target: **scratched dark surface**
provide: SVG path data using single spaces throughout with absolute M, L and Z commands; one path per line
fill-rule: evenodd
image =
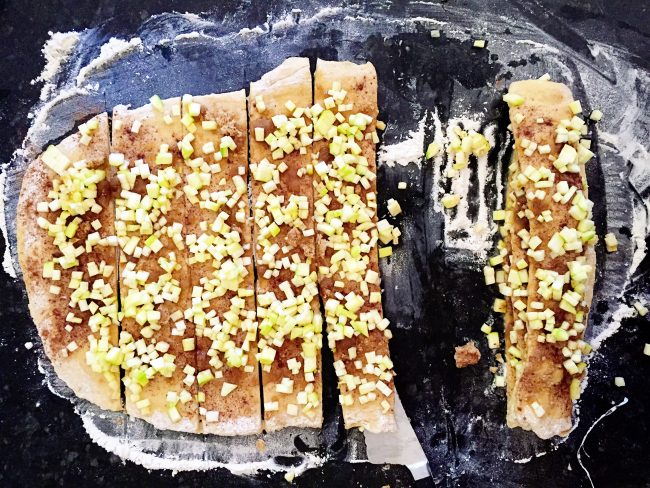
M 113 68 L 90 75 L 89 82 L 99 82 L 99 90 L 54 108 L 55 119 L 70 121 L 53 139 L 72 129 L 75 119 L 120 103 L 144 103 L 154 91 L 162 96 L 239 89 L 291 55 L 374 62 L 380 81 L 380 111 L 389 125 L 385 143 L 397 142 L 434 108 L 443 122 L 461 112 L 477 113 L 483 126 L 492 125 L 499 145 L 507 143 L 505 111 L 499 99 L 509 80 L 549 73 L 568 84 L 587 107 L 601 107 L 594 85 L 601 84 L 624 101 L 616 114 L 639 109 L 631 134 L 648 144 L 648 86 L 624 76 L 633 69 L 644 75 L 650 70 L 650 14 L 642 1 L 565 2 L 474 1 L 433 3 L 365 2 L 327 18 L 252 38 L 229 38 L 229 33 L 283 18 L 292 8 L 301 7 L 304 20 L 321 8 L 323 2 L 220 2 L 149 2 L 145 5 L 100 1 L 88 3 L 60 1 L 45 4 L 0 1 L 0 56 L 3 76 L 0 80 L 0 161 L 8 161 L 22 142 L 31 121 L 26 116 L 38 100 L 40 86 L 29 84 L 42 70 L 41 48 L 49 32 L 88 29 L 82 42 L 85 48 L 63 71 L 67 77 L 96 56 L 100 45 L 111 37 L 140 36 L 148 48 L 119 60 Z M 504 392 L 491 388 L 490 356 L 478 329 L 487 318 L 493 294 L 483 286 L 479 260 L 464 250 L 447 246 L 442 221 L 432 210 L 432 165 L 420 168 L 381 168 L 379 175 L 380 205 L 393 196 L 401 201 L 405 217 L 397 221 L 408 237 L 391 262 L 384 265 L 384 305 L 395 330 L 391 350 L 398 375 L 396 386 L 430 463 L 435 486 L 571 486 L 591 486 L 576 457 L 581 443 L 596 419 L 627 396 L 629 403 L 597 425 L 584 442 L 582 458 L 595 486 L 650 487 L 648 419 L 650 360 L 640 352 L 650 339 L 648 319 L 626 319 L 620 331 L 605 342 L 592 362 L 588 386 L 580 401 L 579 425 L 566 442 L 540 441 L 531 434 L 504 428 Z M 225 470 L 181 473 L 148 470 L 106 452 L 88 438 L 70 401 L 52 395 L 36 365 L 41 348 L 27 311 L 23 284 L 0 271 L 0 482 L 4 486 L 76 485 L 81 486 L 192 486 L 206 483 L 225 486 L 276 485 L 284 482 L 280 474 L 238 479 Z M 619 150 L 609 137 L 602 140 L 595 128 L 592 134 L 599 156 L 588 170 L 599 233 L 614 232 L 622 243 L 619 256 L 608 256 L 598 245 L 599 271 L 592 323 L 595 330 L 606 325 L 617 305 L 648 290 L 650 264 L 647 256 L 630 279 L 624 276 L 634 250 L 631 213 L 636 201 L 649 197 L 648 167 L 638 169 L 639 153 Z M 333 460 L 295 480 L 298 486 L 408 486 L 413 483 L 405 467 L 341 463 L 355 441 L 337 431 L 337 413 L 332 414 L 322 443 Z M 204 30 L 217 41 L 188 41 L 169 46 L 159 40 L 198 28 L 175 15 L 151 19 L 152 15 L 174 10 L 206 13 Z M 478 341 L 485 359 L 477 367 L 457 371 L 453 364 L 453 347 L 471 339 Z M 400 20 L 421 16 L 448 22 L 440 27 L 424 22 L 401 28 Z M 606 63 L 593 47 L 594 43 L 609 46 L 617 52 L 616 62 Z M 531 49 L 514 41 L 526 38 L 556 47 L 557 52 Z M 494 174 L 486 191 L 489 204 L 496 200 L 496 181 L 504 175 Z M 471 49 L 471 38 L 487 38 L 487 50 Z M 627 388 L 613 388 L 613 376 L 625 376 Z M 397 181 L 409 181 L 407 197 L 396 190 Z M 493 151 L 489 161 L 494 165 L 508 153 Z M 443 30 L 440 40 L 429 37 L 431 27 Z M 13 199 L 7 206 L 10 240 Z M 23 345 L 29 340 L 37 345 L 29 352 Z M 14 167 L 10 177 L 19 178 L 20 171 Z M 530 463 L 514 463 L 531 456 Z

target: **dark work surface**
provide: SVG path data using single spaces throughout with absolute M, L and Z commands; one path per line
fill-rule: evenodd
M 617 362 L 616 374 L 625 377 L 628 387 L 623 391 L 612 391 L 612 375 L 592 375 L 581 403 L 594 406 L 578 433 L 553 451 L 526 464 L 505 463 L 496 456 L 502 444 L 495 439 L 493 459 L 482 450 L 477 469 L 459 470 L 465 456 L 473 456 L 471 441 L 456 428 L 455 407 L 468 403 L 463 389 L 474 382 L 473 369 L 458 371 L 453 367 L 454 334 L 442 337 L 439 324 L 456 324 L 458 318 L 450 314 L 457 296 L 465 300 L 465 319 L 480 324 L 492 296 L 486 294 L 478 273 L 471 274 L 435 264 L 444 262 L 433 243 L 426 246 L 432 257 L 419 277 L 431 283 L 423 319 L 431 327 L 420 327 L 407 334 L 397 332 L 391 346 L 398 371 L 397 388 L 428 456 L 435 479 L 440 486 L 569 487 L 590 486 L 576 459 L 576 452 L 588 426 L 612 405 L 627 396 L 630 403 L 622 412 L 597 425 L 584 445 L 583 458 L 597 487 L 650 487 L 650 442 L 648 423 L 650 362 L 637 351 L 650 341 L 650 327 L 645 319 L 630 319 L 618 334 L 605 343 L 600 352 Z M 238 478 L 225 471 L 178 473 L 148 470 L 116 457 L 90 441 L 70 403 L 50 393 L 37 366 L 37 354 L 24 348 L 24 343 L 34 339 L 34 327 L 27 313 L 23 286 L 0 271 L 0 486 L 276 486 L 285 482 L 281 475 Z M 198 12 L 211 10 L 218 16 L 244 12 L 249 28 L 264 22 L 268 15 L 285 13 L 289 2 L 218 2 L 185 1 L 111 2 L 99 0 L 94 2 L 0 2 L 0 161 L 8 161 L 24 137 L 29 123 L 26 115 L 37 100 L 41 86 L 29 84 L 42 70 L 41 48 L 50 31 L 80 30 L 107 22 L 106 33 L 131 33 L 150 15 L 171 10 Z M 503 9 L 532 21 L 576 51 L 588 55 L 585 39 L 600 40 L 625 48 L 638 66 L 650 70 L 650 15 L 646 2 L 629 1 L 497 1 L 450 2 L 492 11 Z M 409 486 L 413 483 L 406 468 L 329 462 L 322 468 L 310 471 L 293 482 L 298 486 Z M 646 256 L 633 287 L 640 290 L 649 288 L 650 260 Z M 390 76 L 390 65 L 376 63 L 380 78 Z M 480 395 L 470 399 L 474 412 L 482 412 Z M 442 418 L 447 427 L 432 433 L 432 424 Z M 319 2 L 293 2 L 290 7 L 314 6 Z M 492 421 L 504 416 L 503 412 L 485 412 Z M 489 69 L 480 63 L 481 77 L 490 77 Z M 438 284 L 441 274 L 445 274 L 444 288 Z M 443 415 L 438 410 L 442 403 L 447 409 Z M 396 2 L 395 11 L 398 15 L 402 7 Z

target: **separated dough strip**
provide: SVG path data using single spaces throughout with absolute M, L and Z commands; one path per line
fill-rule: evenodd
M 121 410 L 119 375 L 119 365 L 106 359 L 108 351 L 117 352 L 118 322 L 117 318 L 116 251 L 107 238 L 113 235 L 113 191 L 107 178 L 109 142 L 108 116 L 104 112 L 80 126 L 80 131 L 66 138 L 30 164 L 24 176 L 17 211 L 18 254 L 29 299 L 30 311 L 42 340 L 45 351 L 59 377 L 79 396 L 109 410 Z M 56 174 L 46 162 L 53 158 L 66 162 Z M 70 233 L 58 247 L 54 240 L 57 234 L 65 231 Z M 82 203 L 83 210 L 77 209 L 59 208 L 72 202 Z M 80 202 L 73 194 L 78 190 L 84 194 Z M 92 235 L 93 246 L 86 245 L 87 238 Z M 48 208 L 37 208 L 48 204 L 55 205 Z M 62 253 L 61 247 L 73 253 Z M 69 261 L 64 267 L 61 261 Z
M 250 161 L 253 202 L 254 234 L 257 276 L 256 291 L 260 323 L 259 354 L 262 370 L 265 430 L 272 431 L 291 426 L 320 427 L 322 423 L 322 380 L 321 367 L 322 321 L 318 297 L 313 219 L 313 197 L 311 157 L 312 128 L 308 115 L 312 99 L 312 85 L 308 58 L 289 58 L 278 67 L 251 84 L 249 101 L 250 123 Z
M 593 244 L 596 239 L 591 216 L 591 203 L 587 199 L 587 187 L 584 163 L 594 155 L 578 142 L 584 132 L 582 119 L 574 117 L 570 105 L 573 96 L 565 85 L 542 80 L 528 80 L 512 83 L 509 93 L 510 115 L 514 134 L 517 165 L 509 190 L 524 198 L 525 204 L 519 217 L 528 219 L 529 235 L 521 240 L 527 248 L 527 262 L 525 267 L 512 259 L 507 273 L 509 286 L 512 271 L 527 269 L 527 297 L 513 300 L 514 313 L 525 325 L 526 333 L 522 347 L 513 344 L 507 351 L 507 361 L 515 371 L 515 385 L 509 390 L 508 423 L 534 432 L 542 438 L 568 434 L 571 428 L 572 402 L 579 395 L 580 379 L 586 366 L 582 358 L 591 348 L 582 340 L 591 298 L 595 266 Z
M 123 319 L 120 343 L 125 356 L 125 366 L 126 410 L 130 415 L 144 419 L 160 429 L 198 432 L 198 420 L 195 351 L 184 351 L 183 339 L 194 339 L 194 324 L 184 318 L 184 311 L 190 308 L 191 291 L 186 248 L 182 239 L 187 204 L 181 188 L 184 164 L 176 144 L 183 138 L 179 97 L 133 109 L 118 105 L 114 108 L 111 164 L 117 167 L 117 185 L 121 192 L 116 202 L 116 230 L 120 244 L 120 290 Z
M 525 195 L 517 196 L 509 191 L 506 200 L 506 209 L 508 213 L 510 226 L 505 241 L 510 259 L 514 266 L 523 259 L 526 260 L 526 251 L 522 245 L 522 239 L 521 235 L 525 236 L 529 231 L 528 218 L 519 216 L 519 212 L 524 211 L 526 202 Z M 522 287 L 518 291 L 513 290 L 512 294 L 506 297 L 507 307 L 505 318 L 505 339 L 506 351 L 513 345 L 521 351 L 522 355 L 526 355 L 526 345 L 525 341 L 526 333 L 525 323 L 519 319 L 515 319 L 515 312 L 514 303 L 521 297 L 525 297 L 528 292 L 526 284 L 522 283 Z M 511 398 L 517 379 L 518 369 L 508 361 L 506 365 L 507 397 Z M 508 185 L 509 189 L 518 172 L 518 161 L 516 152 L 514 152 L 509 170 Z M 518 426 L 513 413 L 515 402 L 507 402 L 507 424 L 512 428 Z M 527 298 L 522 298 L 525 302 Z
M 381 303 L 377 245 L 378 241 L 376 181 L 376 156 L 377 78 L 373 64 L 358 65 L 348 62 L 333 62 L 318 60 L 315 75 L 314 107 L 315 125 L 313 150 L 318 162 L 315 168 L 315 217 L 317 229 L 317 255 L 319 262 L 319 285 L 325 306 L 329 346 L 333 350 L 346 429 L 360 426 L 372 432 L 394 431 L 394 390 L 392 364 L 389 357 L 387 320 L 383 318 Z
M 192 310 L 185 318 L 195 323 L 202 432 L 223 435 L 249 435 L 261 432 L 262 426 L 256 339 L 257 325 L 255 309 L 253 256 L 247 181 L 248 153 L 246 98 L 245 91 L 183 98 L 183 112 L 187 141 L 193 149 L 185 161 L 184 190 L 189 204 L 184 232 L 189 255 L 189 270 L 192 293 Z

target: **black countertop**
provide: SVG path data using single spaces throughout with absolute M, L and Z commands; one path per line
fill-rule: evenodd
M 480 411 L 481 395 L 467 399 L 463 389 L 475 381 L 472 370 L 456 371 L 453 366 L 453 340 L 441 340 L 434 323 L 439 320 L 456 321 L 446 313 L 454 296 L 476 297 L 477 308 L 467 316 L 478 322 L 489 300 L 476 273 L 469 275 L 432 264 L 427 276 L 452 272 L 447 278 L 452 287 L 434 294 L 426 305 L 424 322 L 433 324 L 406 334 L 396 333 L 392 348 L 397 351 L 398 391 L 427 454 L 437 486 L 538 486 L 579 487 L 591 485 L 575 456 L 584 441 L 582 458 L 596 487 L 650 487 L 650 433 L 648 429 L 650 359 L 638 353 L 650 339 L 650 326 L 645 318 L 626 319 L 621 330 L 604 344 L 599 353 L 614 359 L 616 375 L 626 378 L 627 388 L 614 390 L 612 369 L 589 377 L 589 386 L 580 402 L 586 404 L 580 426 L 565 443 L 557 444 L 554 450 L 527 463 L 506 463 L 482 449 L 475 453 L 470 437 L 453 413 L 471 403 Z M 285 482 L 281 474 L 242 478 L 233 476 L 226 470 L 174 473 L 167 471 L 150 471 L 112 455 L 89 440 L 71 403 L 50 393 L 37 366 L 39 345 L 27 308 L 23 285 L 0 269 L 0 486 L 194 486 L 199 485 L 236 486 L 277 486 Z M 168 11 L 213 12 L 211 17 L 243 15 L 249 28 L 296 7 L 312 7 L 323 2 L 242 2 L 184 1 L 112 2 L 100 0 L 93 2 L 65 1 L 35 2 L 0 1 L 0 128 L 1 132 L 0 161 L 9 161 L 14 150 L 19 147 L 30 124 L 27 115 L 38 99 L 41 85 L 29 83 L 42 71 L 43 61 L 40 51 L 50 31 L 82 30 L 105 23 L 105 31 L 113 35 L 133 32 L 148 16 Z M 517 13 L 579 53 L 588 54 L 586 39 L 606 42 L 628 51 L 631 59 L 641 70 L 650 71 L 650 15 L 648 3 L 635 1 L 485 1 L 447 2 L 471 8 Z M 331 462 L 296 479 L 295 486 L 410 486 L 413 481 L 405 467 Z M 632 282 L 632 291 L 649 289 L 650 259 L 646 256 Z M 600 415 L 627 396 L 629 403 L 624 410 L 597 424 L 584 442 L 586 431 Z M 382 9 L 399 13 L 405 5 L 384 3 Z M 481 456 L 481 462 L 464 469 L 468 457 Z M 372 13 L 372 3 L 362 1 L 358 11 Z M 433 255 L 441 250 L 431 248 L 431 263 L 443 262 Z M 502 448 L 502 440 L 494 438 L 494 453 Z M 34 349 L 25 349 L 28 341 L 35 341 Z M 408 354 L 416 343 L 420 346 L 415 354 Z M 443 416 L 440 412 L 441 404 L 448 408 Z M 443 423 L 444 430 L 430 427 Z M 623 236 L 630 230 L 617 229 Z

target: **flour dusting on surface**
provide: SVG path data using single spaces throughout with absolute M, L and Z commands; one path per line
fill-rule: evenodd
M 296 25 L 297 25 L 293 15 L 290 13 L 281 19 L 275 22 L 271 25 L 272 31 L 279 33 L 284 31 Z
M 529 462 L 533 459 L 533 456 L 529 456 L 529 457 L 519 459 L 515 459 L 514 462 L 514 463 L 519 464 L 525 464 Z
M 8 165 L 4 164 L 0 170 L 0 227 L 5 245 L 2 264 L 6 273 L 13 278 L 16 278 L 17 276 L 12 257 L 10 246 L 6 244 L 11 241 L 8 240 L 7 224 L 5 210 L 6 192 L 6 173 Z
M 120 437 L 110 436 L 100 429 L 94 421 L 97 415 L 89 412 L 81 412 L 76 409 L 82 420 L 84 429 L 95 443 L 123 459 L 131 461 L 148 469 L 162 469 L 176 471 L 201 471 L 222 468 L 228 469 L 232 473 L 236 475 L 256 475 L 260 470 L 277 471 L 286 471 L 288 467 L 279 465 L 273 461 L 272 453 L 269 453 L 269 460 L 253 462 L 247 461 L 239 463 L 235 461 L 226 463 L 201 458 L 205 451 L 205 444 L 200 441 L 188 441 L 183 443 L 183 454 L 194 453 L 194 459 L 184 459 L 170 452 L 163 456 L 158 453 L 150 453 L 150 439 L 130 439 L 126 437 Z M 292 466 L 291 470 L 298 476 L 306 470 L 321 465 L 325 460 L 311 455 L 307 455 L 299 466 Z
M 55 87 L 53 80 L 74 49 L 78 45 L 80 34 L 74 31 L 69 32 L 49 32 L 50 38 L 44 45 L 42 52 L 46 63 L 43 70 L 40 75 L 31 82 L 33 84 L 40 82 L 45 82 L 40 95 L 40 100 L 45 100 L 50 94 Z
M 49 360 L 44 357 L 42 349 L 38 354 L 37 365 L 38 370 L 44 377 L 44 383 L 53 394 L 60 398 L 68 400 L 74 399 L 74 395 L 56 374 Z
M 204 34 L 197 31 L 192 31 L 194 32 L 180 34 L 175 37 L 174 40 L 178 41 L 185 40 L 198 39 Z
M 459 171 L 457 176 L 451 179 L 450 193 L 462 196 L 456 208 L 444 211 L 444 238 L 446 247 L 471 251 L 476 256 L 480 259 L 484 259 L 493 246 L 492 238 L 495 228 L 490 215 L 486 190 L 486 182 L 489 177 L 494 174 L 494 170 L 489 168 L 488 155 L 475 158 L 475 163 L 470 162 L 469 166 Z M 458 117 L 450 120 L 447 129 L 447 140 L 450 140 L 455 128 L 460 127 L 464 130 L 471 130 L 480 131 L 480 121 L 469 117 Z M 477 207 L 476 219 L 470 216 L 470 204 L 468 197 L 472 179 L 478 186 L 478 195 L 473 202 Z M 494 149 L 496 125 L 491 124 L 484 129 L 483 134 Z M 452 169 L 455 160 L 451 157 L 447 157 L 443 174 Z M 434 188 L 434 192 L 440 191 Z
M 524 44 L 533 47 L 534 49 L 541 50 L 547 52 L 551 52 L 555 54 L 560 54 L 558 49 L 547 44 L 542 43 L 538 42 L 528 39 L 521 39 L 514 42 L 517 44 Z
M 28 142 L 32 144 L 42 145 L 47 141 L 42 141 L 39 136 L 47 132 L 51 126 L 47 123 L 52 109 L 63 102 L 75 96 L 87 95 L 91 87 L 85 88 L 68 88 L 58 91 L 57 95 L 46 103 L 39 107 L 36 112 L 29 114 L 33 120 L 23 144 L 23 150 L 27 147 Z M 71 128 L 74 124 L 74 120 L 69 121 Z
M 79 41 L 79 33 L 74 31 L 68 32 L 49 32 L 50 38 L 44 45 L 42 51 L 46 64 L 42 72 L 33 82 L 43 81 L 48 82 L 52 80 L 59 70 L 63 62 L 65 62 Z
M 287 450 L 281 450 L 278 446 L 277 438 L 267 440 L 264 460 L 254 461 L 247 459 L 251 452 L 256 453 L 255 436 L 243 438 L 240 444 L 230 444 L 231 459 L 227 462 L 222 462 L 212 459 L 206 459 L 206 444 L 201 436 L 179 434 L 176 439 L 154 439 L 142 435 L 138 426 L 148 426 L 145 421 L 135 420 L 134 435 L 128 433 L 128 416 L 122 412 L 107 412 L 86 401 L 77 399 L 74 394 L 57 375 L 49 360 L 45 358 L 41 349 L 37 362 L 39 372 L 44 375 L 44 383 L 52 393 L 61 398 L 71 401 L 75 406 L 75 412 L 81 417 L 84 429 L 95 443 L 125 460 L 131 461 L 148 469 L 165 469 L 175 471 L 197 471 L 221 468 L 225 468 L 237 475 L 254 475 L 261 470 L 278 471 L 286 471 L 288 467 L 277 464 L 274 457 L 288 455 Z M 304 452 L 301 464 L 291 468 L 298 476 L 306 470 L 322 465 L 327 459 Z M 220 438 L 216 436 L 210 436 L 214 442 L 218 442 Z M 225 441 L 231 441 L 237 438 L 229 438 Z
M 438 153 L 433 158 L 433 190 L 432 201 L 434 210 L 441 213 L 443 210 L 440 200 L 444 193 L 441 183 L 443 177 L 442 173 L 446 155 L 444 149 L 448 141 L 443 130 L 442 123 L 437 108 L 433 113 L 432 119 L 433 125 L 433 142 L 437 143 L 440 149 Z
M 637 314 L 636 310 L 632 307 L 626 304 L 621 304 L 609 319 L 605 328 L 599 332 L 597 336 L 590 341 L 592 347 L 595 351 L 601 346 L 603 342 L 616 333 L 620 328 L 624 319 L 631 318 Z
M 629 276 L 631 277 L 647 254 L 647 245 L 646 241 L 650 228 L 650 206 L 645 200 L 643 204 L 635 202 L 633 209 L 633 218 L 631 239 L 634 245 L 634 251 L 632 261 L 629 270 Z
M 438 20 L 434 18 L 419 16 L 415 16 L 417 17 L 410 17 L 407 22 L 413 23 L 418 22 L 430 24 L 434 24 L 438 26 L 443 26 L 448 25 L 448 22 Z
M 109 64 L 115 61 L 129 52 L 133 50 L 142 48 L 142 42 L 140 38 L 136 37 L 128 41 L 114 37 L 101 46 L 99 56 L 94 59 L 80 70 L 76 78 L 76 82 L 77 86 L 81 86 L 86 79 L 88 75 L 97 70 L 104 68 Z
M 288 13 L 280 19 L 270 24 L 270 30 L 277 33 L 281 33 L 291 28 L 300 24 L 309 24 L 327 19 L 336 15 L 343 11 L 343 7 L 325 7 L 315 12 L 311 17 L 304 18 L 298 17 L 302 12 L 298 10 Z
M 425 114 L 420 121 L 416 130 L 412 130 L 402 142 L 388 145 L 384 144 L 379 150 L 378 159 L 379 165 L 385 165 L 392 168 L 397 164 L 402 166 L 406 166 L 413 163 L 420 167 L 422 159 L 424 155 L 424 141 L 427 117 Z
M 268 33 L 269 31 L 269 24 L 265 22 L 264 26 L 257 26 L 253 28 L 242 28 L 237 34 L 243 38 L 249 38 Z

